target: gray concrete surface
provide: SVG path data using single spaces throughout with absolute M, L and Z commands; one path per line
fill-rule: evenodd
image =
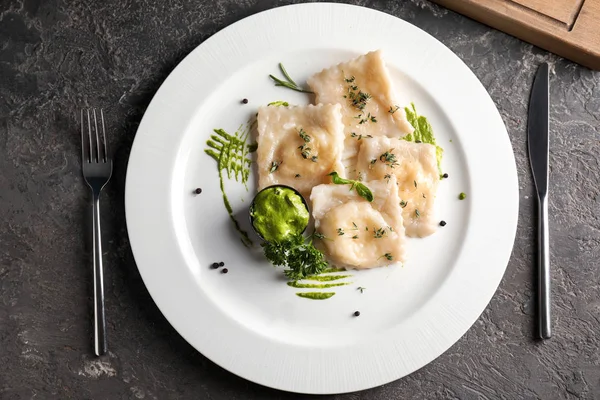
M 146 291 L 131 255 L 124 220 L 123 193 L 127 158 L 141 117 L 159 85 L 182 58 L 209 36 L 235 21 L 265 9 L 290 2 L 276 0 L 160 1 L 86 0 L 2 0 L 0 12 L 0 399 L 280 399 L 307 398 L 265 388 L 238 378 L 210 362 L 186 343 L 165 320 Z M 514 147 L 520 180 L 520 217 L 514 252 L 500 288 L 479 320 L 458 343 L 429 365 L 403 379 L 365 392 L 327 397 L 335 400 L 378 399 L 553 399 L 600 398 L 600 293 L 598 261 L 600 254 L 600 75 L 521 41 L 425 1 L 360 1 L 352 1 L 401 17 L 432 34 L 456 53 L 479 77 L 500 110 Z M 526 150 L 526 114 L 529 91 L 536 67 L 542 60 L 551 64 L 551 188 L 550 209 L 555 337 L 544 343 L 533 341 L 534 195 Z M 84 237 L 88 225 L 89 195 L 80 175 L 77 112 L 84 103 L 108 108 L 112 147 L 116 153 L 115 174 L 104 199 L 104 218 L 107 310 L 111 355 L 101 360 L 91 357 L 91 290 L 90 253 Z

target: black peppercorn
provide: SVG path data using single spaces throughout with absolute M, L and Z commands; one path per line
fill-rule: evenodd
M 249 102 L 247 98 L 244 98 L 242 101 L 243 104 L 248 104 L 248 102 Z
M 447 179 L 449 175 L 447 174 L 449 173 L 445 173 L 442 175 L 444 176 L 442 177 Z
M 228 269 L 226 268 L 224 268 L 221 272 L 225 274 L 226 273 L 228 273 Z
M 201 194 L 202 193 L 202 189 L 200 188 L 196 188 L 194 192 L 197 194 Z
M 219 262 L 219 266 L 224 266 L 225 265 L 224 262 L 220 261 L 222 262 Z
M 355 318 L 356 317 L 360 316 L 360 311 L 355 311 L 354 314 Z
M 214 269 L 218 268 L 219 267 L 219 263 L 215 263 L 217 262 L 214 263 L 210 266 Z
M 440 221 L 439 225 L 442 226 L 442 227 L 446 225 L 446 222 L 442 220 L 443 221 Z

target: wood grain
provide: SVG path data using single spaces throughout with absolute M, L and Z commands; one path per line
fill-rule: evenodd
M 585 0 L 580 5 L 577 1 L 571 0 L 563 2 L 559 0 L 546 1 L 538 0 L 518 0 L 518 3 L 511 0 L 433 0 L 437 3 L 505 32 L 595 70 L 600 70 L 600 36 L 597 32 L 600 27 L 600 0 Z M 568 4 L 574 5 L 572 22 L 567 23 L 556 18 L 556 16 L 565 19 L 560 10 Z M 545 12 L 540 12 L 519 3 L 526 3 L 530 6 L 543 10 L 542 6 L 553 4 L 547 7 Z

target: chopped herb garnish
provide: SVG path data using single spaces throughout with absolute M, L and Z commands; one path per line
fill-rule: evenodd
M 380 238 L 384 237 L 385 233 L 386 233 L 385 228 L 380 228 L 376 230 L 377 229 L 373 228 L 374 238 Z
M 356 231 L 358 228 L 357 226 L 353 221 L 352 224 Z
M 458 200 L 463 200 L 467 197 L 466 193 L 462 192 L 461 192 L 458 197 L 460 199 Z
M 286 240 L 282 242 L 266 242 L 262 244 L 265 256 L 273 265 L 285 267 L 284 272 L 288 279 L 294 281 L 303 279 L 309 276 L 321 273 L 327 269 L 328 264 L 323 253 L 314 247 L 310 239 L 307 242 L 301 234 L 292 235 Z
M 359 135 L 354 132 L 352 132 L 351 135 L 351 137 L 357 137 L 357 140 L 361 140 L 363 138 L 373 138 L 373 136 L 371 135 L 363 135 L 361 134 Z
M 371 166 L 375 164 L 377 160 L 378 159 L 371 159 L 370 164 Z
M 389 184 L 389 180 L 391 179 L 391 175 L 390 174 L 386 174 L 385 173 L 384 178 Z
M 416 180 L 414 180 L 413 183 L 414 183 L 414 187 L 417 188 L 418 186 Z
M 302 129 L 304 128 L 300 128 L 299 132 L 299 136 L 307 143 L 311 141 L 311 137 Z
M 362 172 L 359 172 L 357 179 L 358 181 L 362 182 L 364 180 L 364 176 Z
M 281 106 L 288 107 L 289 105 L 289 103 L 285 101 L 273 101 L 275 102 L 268 103 L 267 106 Z
M 279 168 L 279 167 L 281 163 L 282 162 L 272 161 L 270 171 L 268 172 L 273 173 Z
M 327 175 L 332 176 L 332 180 L 334 184 L 347 184 L 351 185 L 350 190 L 355 189 L 357 193 L 371 203 L 373 200 L 373 195 L 371 191 L 367 186 L 360 182 L 355 180 L 350 180 L 339 177 L 338 173 L 334 171 Z
M 296 174 L 295 177 L 295 178 L 299 178 L 302 176 L 300 174 Z
M 391 114 L 393 114 L 400 108 L 399 106 L 395 106 L 395 108 L 391 106 L 390 107 L 390 108 L 388 112 Z
M 278 78 L 272 75 L 268 76 L 275 82 L 275 86 L 280 86 L 285 87 L 291 89 L 295 91 L 306 93 L 315 93 L 304 89 L 298 86 L 291 78 L 288 74 L 284 67 L 282 63 L 279 63 L 279 67 L 285 78 L 285 81 Z
M 426 195 L 423 193 L 422 192 L 422 197 L 426 199 Z
M 359 238 L 358 235 L 355 235 L 351 238 L 354 239 L 358 239 Z
M 405 208 L 407 205 L 409 203 L 403 200 L 401 200 L 399 204 L 402 207 L 400 208 Z
M 362 287 L 358 287 L 357 290 L 359 290 L 362 294 L 366 288 Z
M 415 209 L 415 214 L 417 218 L 420 217 L 420 213 L 418 209 Z
M 314 155 L 316 156 L 312 156 L 311 159 L 312 162 L 317 162 L 318 158 L 318 156 Z
M 383 153 L 379 158 L 379 160 L 383 162 L 390 167 L 393 168 L 398 165 L 396 156 L 392 153 L 393 149 L 391 149 Z
M 345 233 L 342 228 L 337 228 L 337 232 L 338 236 L 341 236 L 345 234 Z
M 349 78 L 345 78 L 345 80 L 347 83 L 351 83 L 354 82 L 355 78 L 356 77 L 352 76 Z
M 320 233 L 315 231 L 313 234 L 313 236 L 319 239 L 324 239 L 325 237 L 324 235 Z
M 301 151 L 301 156 L 305 159 L 309 158 L 310 156 L 311 148 L 309 147 L 305 144 L 302 145 L 298 147 Z
M 393 257 L 391 253 L 386 253 L 381 257 L 385 257 L 387 260 L 392 261 L 393 259 Z

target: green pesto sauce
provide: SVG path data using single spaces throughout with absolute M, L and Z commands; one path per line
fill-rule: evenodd
M 299 283 L 301 282 L 295 281 L 291 281 L 293 282 L 287 282 L 287 285 L 292 287 L 299 288 L 306 288 L 321 289 L 334 287 L 348 285 L 352 283 L 352 282 L 333 283 L 323 284 Z
M 443 149 L 436 144 L 436 139 L 433 133 L 433 130 L 426 117 L 417 114 L 414 103 L 411 103 L 411 107 L 405 107 L 406 116 L 408 121 L 410 122 L 414 129 L 413 133 L 405 136 L 403 139 L 407 141 L 414 142 L 419 141 L 423 143 L 431 144 L 436 146 L 436 156 L 438 168 L 440 176 L 442 175 L 441 163 L 443 154 Z
M 352 275 L 313 275 L 305 278 L 306 280 L 317 281 L 325 282 L 338 280 L 350 277 L 352 277 Z
M 331 267 L 326 269 L 320 274 L 332 273 L 335 272 L 346 271 L 343 269 L 339 268 L 339 269 L 334 267 Z
M 299 292 L 295 294 L 300 297 L 305 298 L 316 300 L 324 300 L 329 298 L 335 295 L 335 292 Z
M 257 121 L 240 126 L 233 136 L 222 129 L 214 129 L 214 133 L 206 143 L 208 147 L 203 151 L 217 162 L 217 168 L 224 205 L 232 222 L 236 229 L 244 246 L 249 247 L 253 245 L 252 241 L 249 237 L 247 232 L 243 230 L 235 217 L 230 203 L 224 188 L 225 171 L 227 179 L 233 179 L 244 184 L 248 191 L 247 183 L 250 173 L 250 167 L 252 163 L 249 154 L 256 150 L 256 145 L 246 143 L 250 133 Z
M 250 214 L 253 219 L 252 222 L 254 227 L 267 242 L 280 242 L 292 235 L 299 234 L 303 232 L 308 224 L 309 218 L 309 212 L 303 201 L 302 197 L 293 190 L 285 187 L 271 187 L 263 190 L 256 196 L 251 207 Z

